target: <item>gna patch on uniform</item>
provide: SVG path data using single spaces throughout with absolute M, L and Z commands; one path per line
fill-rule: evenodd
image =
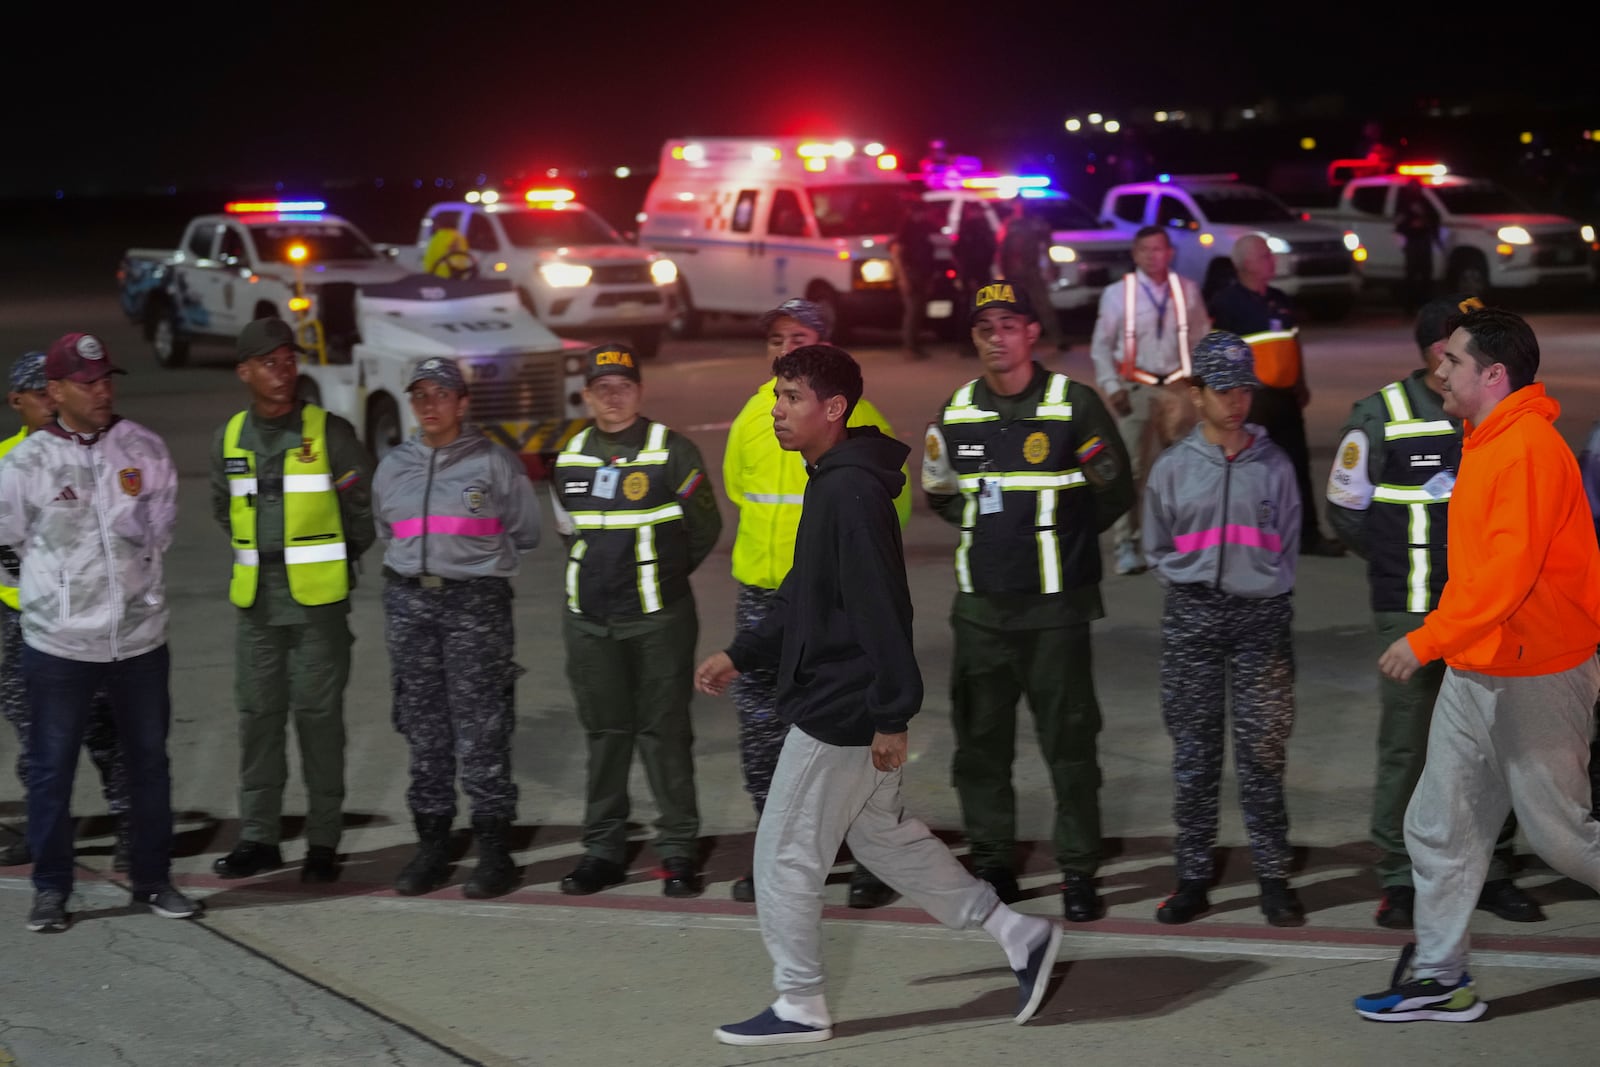
M 1354 441 L 1350 441 L 1345 446 L 1340 455 L 1340 465 L 1347 470 L 1353 470 L 1361 460 L 1361 450 L 1359 444 Z
M 139 468 L 126 468 L 119 471 L 119 485 L 124 493 L 136 498 L 142 490 L 142 473 Z
M 589 481 L 585 479 L 579 480 L 568 480 L 563 483 L 563 493 L 566 495 L 586 495 L 589 491 Z
M 245 457 L 225 457 L 224 462 L 224 475 L 242 475 L 251 473 L 249 459 Z
M 977 293 L 975 305 L 980 307 L 986 303 L 997 302 L 1004 302 L 1015 303 L 1016 299 L 1013 288 L 1010 284 L 1002 283 L 995 283 L 982 287 Z
M 464 506 L 471 515 L 480 515 L 488 502 L 488 492 L 481 486 L 474 484 L 462 489 L 462 497 Z
M 959 442 L 956 447 L 956 458 L 964 460 L 973 459 L 986 459 L 986 448 L 984 442 Z
M 1036 431 L 1030 434 L 1025 440 L 1023 447 L 1023 457 L 1031 464 L 1037 465 L 1041 463 L 1047 458 L 1049 451 L 1049 438 L 1045 433 Z
M 633 368 L 634 364 L 630 355 L 624 351 L 612 349 L 596 352 L 595 359 L 596 366 L 604 366 L 613 365 Z
M 649 490 L 649 477 L 643 471 L 634 471 L 627 475 L 622 484 L 622 491 L 625 498 L 631 501 L 642 500 Z
M 308 439 L 303 441 L 302 445 L 296 454 L 296 458 L 299 463 L 306 464 L 314 463 L 318 458 L 318 454 L 313 447 L 313 441 Z

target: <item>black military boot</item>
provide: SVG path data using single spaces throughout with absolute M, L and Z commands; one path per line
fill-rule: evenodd
M 417 852 L 396 877 L 393 886 L 397 894 L 409 896 L 425 894 L 442 886 L 448 881 L 450 865 L 449 856 L 449 842 L 452 818 L 448 816 L 412 813 L 419 841 Z
M 463 889 L 465 897 L 477 899 L 498 897 L 512 891 L 520 883 L 520 873 L 510 854 L 507 839 L 511 824 L 509 818 L 489 816 L 473 816 L 472 824 L 477 844 L 478 864 Z

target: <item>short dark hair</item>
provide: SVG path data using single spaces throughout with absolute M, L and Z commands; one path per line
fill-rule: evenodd
M 836 396 L 843 396 L 847 404 L 844 418 L 848 420 L 863 392 L 863 380 L 859 364 L 847 351 L 830 344 L 818 344 L 801 347 L 774 359 L 771 369 L 776 377 L 788 381 L 804 381 L 822 402 Z
M 1471 308 L 1455 317 L 1447 324 L 1451 335 L 1458 329 L 1468 332 L 1467 350 L 1482 369 L 1486 369 L 1496 363 L 1504 364 L 1513 392 L 1535 382 L 1540 363 L 1540 350 L 1534 332 L 1521 316 L 1500 308 Z
M 1172 244 L 1170 235 L 1165 227 L 1154 225 L 1149 225 L 1140 228 L 1134 235 L 1134 242 L 1153 236 L 1161 235 L 1170 248 Z

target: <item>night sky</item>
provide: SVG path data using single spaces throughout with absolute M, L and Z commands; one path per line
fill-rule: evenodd
M 1337 94 L 1377 111 L 1402 109 L 1420 96 L 1526 97 L 1528 111 L 1579 95 L 1596 100 L 1590 49 L 1595 20 L 1563 25 L 1551 7 L 1522 5 L 1523 24 L 1499 25 L 1431 3 L 1428 13 L 1393 14 L 1403 4 L 1294 3 L 1248 25 L 1232 17 L 1237 4 L 773 3 L 668 3 L 377 4 L 327 2 L 317 5 L 181 5 L 156 1 L 115 18 L 76 14 L 10 35 L 5 68 L 8 160 L 0 170 L 0 193 L 81 192 L 371 175 L 501 173 L 527 167 L 648 165 L 668 135 L 785 133 L 868 136 L 916 146 L 938 135 L 956 147 L 1053 136 L 1073 112 L 1250 103 L 1255 98 Z

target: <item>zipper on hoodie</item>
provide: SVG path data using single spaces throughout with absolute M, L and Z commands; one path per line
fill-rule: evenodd
M 425 484 L 422 514 L 421 560 L 420 574 L 425 575 L 429 574 L 427 565 L 429 505 L 431 496 L 431 489 L 438 450 L 430 448 L 429 462 Z
M 111 660 L 116 661 L 121 658 L 118 640 L 119 617 L 121 613 L 121 590 L 118 582 L 115 561 L 105 508 L 110 496 L 101 482 L 101 476 L 104 457 L 91 449 L 94 472 L 95 496 L 94 507 L 107 563 L 110 624 L 109 629 Z
M 1231 482 L 1232 461 L 1223 449 L 1219 446 L 1224 456 L 1224 485 L 1222 503 L 1220 536 L 1218 543 L 1218 567 L 1214 588 L 1221 590 L 1225 564 L 1227 522 L 1229 515 L 1229 501 Z

